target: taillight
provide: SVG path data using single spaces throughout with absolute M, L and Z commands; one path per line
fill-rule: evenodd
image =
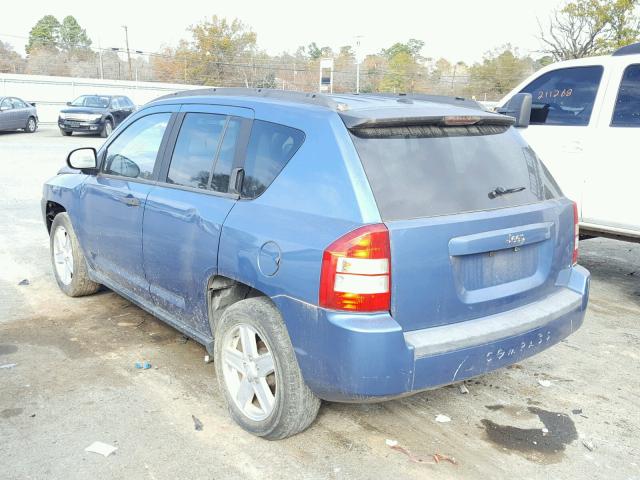
M 390 310 L 391 285 L 389 232 L 384 224 L 375 224 L 365 226 L 348 233 L 331 244 L 324 251 L 321 271 L 319 297 L 319 305 L 324 308 L 362 312 L 385 311 Z
M 477 123 L 482 119 L 478 116 L 444 116 L 442 122 L 444 125 L 451 126 L 469 125 L 473 125 Z
M 572 264 L 576 266 L 578 258 L 579 238 L 579 221 L 578 208 L 576 203 L 574 201 L 573 205 L 574 221 L 574 241 L 573 245 Z

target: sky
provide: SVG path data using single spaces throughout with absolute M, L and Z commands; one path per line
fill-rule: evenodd
M 509 42 L 524 54 L 539 56 L 538 19 L 544 24 L 553 10 L 562 4 L 562 0 L 449 0 L 445 2 L 393 0 L 389 2 L 330 0 L 311 2 L 284 0 L 254 1 L 236 0 L 230 1 L 168 0 L 110 0 L 105 3 L 73 0 L 31 0 L 27 2 L 11 2 L 11 14 L 0 24 L 0 40 L 11 43 L 18 52 L 23 53 L 29 30 L 43 15 L 52 14 L 60 20 L 67 15 L 74 15 L 98 48 L 124 47 L 124 25 L 128 25 L 130 49 L 148 52 L 157 51 L 163 45 L 175 46 L 181 38 L 189 39 L 187 28 L 215 14 L 229 19 L 237 18 L 257 32 L 258 46 L 271 54 L 295 51 L 298 46 L 315 42 L 320 46 L 328 45 L 336 50 L 343 45 L 354 45 L 359 35 L 363 54 L 374 53 L 397 42 L 415 38 L 426 42 L 422 54 L 427 57 L 472 63 L 481 60 L 484 53 Z

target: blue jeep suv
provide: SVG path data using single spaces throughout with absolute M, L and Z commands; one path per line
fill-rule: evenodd
M 273 440 L 303 431 L 315 419 L 321 400 L 345 402 L 379 401 L 461 381 L 524 359 L 560 341 L 582 325 L 588 299 L 589 273 L 577 264 L 578 234 L 576 205 L 565 197 L 538 158 L 513 127 L 513 118 L 447 102 L 377 95 L 319 95 L 243 89 L 204 89 L 160 97 L 126 119 L 98 151 L 83 147 L 68 154 L 68 168 L 44 184 L 42 207 L 50 238 L 52 262 L 58 286 L 69 296 L 91 295 L 103 284 L 205 346 L 214 358 L 218 381 L 233 418 L 247 431 Z

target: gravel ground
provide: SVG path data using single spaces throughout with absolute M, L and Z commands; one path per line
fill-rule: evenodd
M 304 434 L 279 442 L 267 442 L 243 432 L 230 420 L 217 387 L 213 365 L 203 363 L 205 349 L 108 290 L 78 300 L 65 297 L 56 286 L 49 263 L 48 239 L 40 213 L 41 184 L 58 170 L 72 147 L 100 145 L 101 139 L 78 136 L 61 138 L 57 130 L 43 128 L 33 135 L 18 133 L 0 134 L 0 341 L 0 368 L 0 380 L 0 468 L 2 479 L 53 478 L 75 479 L 276 478 L 280 479 L 431 478 L 579 478 L 640 479 L 640 245 L 596 238 L 582 242 L 580 263 L 593 272 L 591 302 L 583 328 L 560 344 L 529 360 L 465 383 L 469 393 L 463 394 L 457 385 L 385 403 L 369 405 L 324 404 L 316 422 Z M 116 454 L 106 458 L 83 450 L 96 440 L 118 447 Z M 135 370 L 134 362 L 147 359 L 153 366 L 150 370 Z M 455 458 L 455 463 L 432 460 L 435 453 Z M 204 429 L 196 432 L 192 415 L 201 421 Z M 452 420 L 441 424 L 434 420 L 441 413 Z M 400 448 L 390 449 L 385 440 L 395 440 Z

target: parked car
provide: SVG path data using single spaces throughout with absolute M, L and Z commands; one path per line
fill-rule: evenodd
M 577 264 L 576 211 L 506 116 L 442 103 L 361 95 L 328 96 L 266 90 L 206 89 L 166 96 L 149 104 L 126 120 L 100 149 L 85 148 L 72 151 L 66 160 L 76 174 L 60 174 L 44 184 L 42 208 L 51 243 L 51 258 L 58 286 L 69 296 L 89 295 L 105 285 L 202 344 L 214 358 L 217 377 L 233 418 L 247 431 L 273 440 L 302 431 L 315 419 L 321 400 L 345 402 L 380 401 L 460 381 L 517 362 L 556 343 L 580 327 L 588 301 L 589 273 Z
M 61 110 L 57 121 L 62 135 L 69 136 L 74 132 L 94 133 L 99 134 L 103 137 L 108 137 L 114 129 L 136 109 L 134 104 L 127 96 L 90 95 L 82 95 L 73 101 L 66 104 L 70 107 Z
M 28 103 L 16 97 L 0 97 L 0 131 L 8 131 L 21 129 L 29 133 L 34 133 L 38 126 L 38 117 L 35 103 Z
M 632 192 L 636 191 L 640 170 L 640 162 L 636 153 L 640 136 L 640 42 L 620 49 L 612 55 L 586 58 L 555 63 L 533 74 L 519 85 L 499 103 L 503 106 L 518 93 L 528 93 L 532 95 L 533 106 L 530 117 L 530 126 L 520 132 L 539 154 L 566 194 L 578 202 L 581 234 L 589 236 L 602 236 L 640 242 L 640 216 Z

